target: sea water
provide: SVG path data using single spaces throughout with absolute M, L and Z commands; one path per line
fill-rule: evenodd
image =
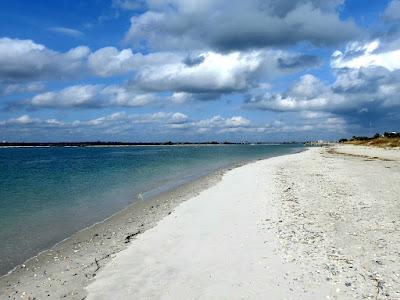
M 48 148 L 0 148 L 0 275 L 6 273 L 11 269 L 39 252 L 48 248 L 79 230 L 104 219 L 135 201 L 139 195 L 153 195 L 157 192 L 200 177 L 223 167 L 256 159 L 266 158 L 300 151 L 302 145 L 255 145 L 169 146 L 103 147 L 67 148 L 52 147 Z

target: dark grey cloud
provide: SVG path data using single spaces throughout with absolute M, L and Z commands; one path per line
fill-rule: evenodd
M 354 22 L 341 20 L 335 8 L 343 1 L 313 1 L 309 0 L 287 1 L 261 1 L 257 0 L 245 1 L 233 0 L 203 1 L 185 0 L 154 1 L 148 0 L 149 10 L 142 14 L 131 18 L 131 27 L 126 35 L 126 40 L 136 46 L 143 46 L 155 49 L 195 49 L 209 47 L 222 51 L 239 50 L 272 46 L 284 46 L 306 41 L 318 46 L 331 45 L 339 43 L 355 37 L 359 32 Z
M 297 55 L 299 56 L 295 56 L 283 58 L 279 58 L 278 60 L 278 64 L 280 68 L 285 69 L 293 69 L 302 68 L 313 67 L 319 65 L 321 61 L 318 57 L 310 55 Z
M 205 58 L 205 56 L 204 55 L 192 56 L 194 55 L 189 55 L 183 60 L 184 64 L 190 67 L 193 66 L 198 65 L 204 62 Z

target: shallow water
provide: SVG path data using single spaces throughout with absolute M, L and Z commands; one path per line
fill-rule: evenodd
M 62 148 L 0 148 L 0 275 L 41 251 L 48 248 L 77 231 L 105 218 L 125 207 L 137 199 L 139 194 L 145 197 L 194 179 L 223 167 L 250 160 L 270 157 L 299 151 L 303 147 L 299 145 L 220 145 L 216 146 L 165 146 Z

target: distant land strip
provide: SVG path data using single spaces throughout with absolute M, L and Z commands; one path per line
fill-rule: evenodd
M 107 146 L 153 146 L 176 145 L 232 145 L 251 144 L 255 144 L 259 145 L 264 144 L 275 144 L 277 143 L 258 142 L 254 143 L 246 142 L 227 142 L 229 141 L 221 142 L 214 141 L 204 142 L 170 142 L 172 141 L 164 142 L 112 142 L 97 141 L 93 142 L 1 142 L 0 147 L 84 147 Z M 297 142 L 284 142 L 278 144 L 294 144 Z

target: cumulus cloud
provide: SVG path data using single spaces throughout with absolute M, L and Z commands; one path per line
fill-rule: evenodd
M 219 115 L 218 115 L 211 118 L 203 120 L 193 123 L 193 126 L 198 128 L 200 131 L 209 130 L 214 128 L 218 128 L 222 129 L 227 128 L 233 128 L 246 127 L 250 125 L 250 121 L 247 119 L 241 116 L 236 116 L 229 118 L 224 118 Z
M 119 51 L 114 47 L 106 47 L 100 49 L 93 53 L 91 53 L 88 60 L 89 66 L 95 74 L 102 76 L 110 76 L 110 75 L 126 73 L 128 71 L 132 71 L 135 65 L 134 56 L 130 49 L 126 49 Z
M 279 111 L 290 111 L 313 110 L 318 110 L 331 109 L 331 107 L 327 107 L 333 102 L 331 101 L 342 102 L 338 99 L 332 99 L 329 88 L 317 78 L 312 75 L 308 74 L 301 77 L 299 81 L 295 83 L 291 89 L 284 93 L 272 93 L 268 92 L 262 95 L 257 95 L 246 100 L 246 107 L 255 108 L 266 110 Z
M 44 124 L 70 127 L 73 126 L 106 126 L 119 124 L 122 122 L 126 123 L 139 124 L 159 123 L 167 127 L 174 128 L 173 125 L 188 124 L 188 127 L 195 128 L 208 128 L 208 129 L 248 127 L 251 124 L 249 120 L 240 116 L 236 116 L 229 118 L 224 118 L 218 115 L 208 119 L 193 121 L 185 114 L 178 112 L 159 112 L 148 114 L 134 114 L 130 115 L 123 112 L 117 112 L 106 116 L 87 120 L 76 120 L 70 123 L 58 121 L 54 119 L 43 119 L 33 118 L 28 115 L 23 115 L 17 118 L 13 118 L 0 123 L 2 125 L 19 125 Z
M 318 131 L 323 130 L 333 132 L 344 132 L 346 128 L 346 121 L 339 117 L 334 116 L 330 114 L 324 114 L 301 120 L 286 122 L 280 120 L 276 120 L 263 124 L 254 124 L 248 119 L 241 116 L 237 116 L 226 118 L 217 115 L 208 119 L 201 120 L 185 124 L 185 129 L 189 128 L 199 133 L 210 133 L 210 132 L 218 134 L 233 133 L 240 133 L 256 135 L 268 134 Z
M 133 53 L 131 49 L 124 49 L 120 51 L 114 47 L 104 47 L 90 54 L 88 60 L 88 64 L 91 71 L 95 74 L 104 77 L 112 76 L 137 71 L 139 71 L 144 68 L 156 65 L 162 65 L 180 62 L 182 59 L 182 55 L 178 53 L 163 52 L 159 53 L 152 53 L 144 55 L 141 53 Z
M 56 91 L 47 92 L 39 94 L 28 100 L 23 103 L 24 104 L 34 108 L 90 108 L 114 106 L 129 107 L 136 107 L 148 104 L 156 100 L 156 96 L 152 94 L 140 94 L 123 86 L 113 85 L 108 86 L 96 85 L 76 85 Z
M 342 70 L 333 84 L 329 85 L 324 83 L 317 78 L 311 75 L 305 75 L 291 88 L 287 91 L 283 93 L 267 93 L 263 95 L 256 95 L 246 100 L 246 107 L 266 110 L 287 112 L 288 111 L 314 111 L 331 112 L 339 114 L 367 112 L 369 110 L 377 112 L 380 111 L 383 115 L 388 112 L 391 108 L 399 107 L 398 95 L 400 90 L 399 72 L 391 72 L 382 68 L 365 68 L 358 70 Z
M 357 69 L 365 67 L 376 67 L 378 66 L 383 67 L 391 71 L 400 69 L 400 48 L 389 50 L 381 49 L 381 42 L 377 40 L 365 43 L 353 42 L 348 45 L 344 53 L 340 51 L 335 51 L 332 56 L 331 63 L 332 68 L 348 68 Z
M 34 118 L 26 114 L 16 118 L 12 118 L 4 121 L 0 121 L 0 126 L 7 127 L 22 126 L 20 127 L 33 126 L 65 128 L 99 127 L 98 128 L 112 127 L 129 124 L 133 126 L 140 124 L 146 124 L 157 123 L 167 127 L 173 124 L 182 124 L 189 121 L 189 117 L 183 113 L 177 112 L 174 113 L 170 112 L 158 112 L 150 114 L 134 114 L 130 115 L 123 112 L 116 112 L 105 116 L 87 120 L 77 120 L 70 122 L 64 122 L 54 119 L 46 119 Z
M 145 90 L 160 91 L 165 91 L 169 90 L 181 92 L 197 93 L 212 92 L 226 92 L 242 90 L 247 88 L 251 83 L 252 75 L 258 72 L 263 62 L 263 58 L 257 53 L 252 53 L 244 54 L 237 52 L 224 55 L 213 52 L 208 52 L 203 62 L 198 64 L 189 66 L 183 62 L 174 64 L 167 64 L 145 69 L 139 73 L 135 80 L 138 85 Z
M 247 138 L 251 136 L 260 138 L 266 135 L 277 134 L 309 133 L 321 131 L 336 133 L 344 132 L 347 123 L 342 119 L 328 114 L 309 117 L 304 117 L 303 121 L 288 122 L 277 120 L 262 124 L 254 124 L 248 119 L 242 116 L 224 117 L 217 115 L 206 119 L 194 120 L 185 114 L 178 112 L 160 112 L 145 114 L 128 114 L 124 112 L 116 112 L 111 114 L 87 120 L 61 121 L 54 119 L 41 119 L 25 115 L 0 122 L 0 126 L 3 134 L 21 132 L 27 133 L 34 137 L 35 132 L 40 137 L 45 133 L 58 134 L 65 136 L 73 136 L 87 134 L 91 136 L 102 136 L 111 134 L 115 137 L 120 137 L 140 134 L 145 135 L 152 131 L 160 137 L 166 136 L 180 138 L 184 137 L 195 138 L 196 141 L 213 138 L 217 139 L 239 134 L 244 134 Z
M 124 49 L 120 50 L 114 47 L 104 47 L 92 53 L 88 47 L 80 46 L 72 49 L 64 53 L 56 52 L 30 40 L 23 40 L 4 38 L 0 40 L 0 84 L 2 92 L 6 86 L 41 80 L 74 79 L 93 74 L 102 77 L 108 77 L 126 74 L 130 74 L 132 78 L 129 83 L 130 87 L 141 94 L 137 101 L 148 99 L 145 94 L 168 92 L 174 94 L 171 98 L 172 102 L 182 103 L 188 100 L 209 100 L 216 99 L 227 93 L 241 92 L 258 85 L 260 79 L 286 75 L 305 68 L 316 66 L 319 62 L 316 57 L 280 50 L 264 50 L 238 51 L 227 53 L 220 53 L 212 51 L 196 51 L 189 54 L 182 52 L 159 52 L 146 54 L 135 53 L 130 49 Z M 58 102 L 68 106 L 94 104 L 94 97 L 86 94 L 74 95 L 74 100 L 66 100 L 65 94 L 82 92 L 83 87 L 67 89 L 61 92 L 51 91 L 38 95 L 33 103 L 55 103 L 54 98 L 59 97 Z M 119 96 L 115 103 L 128 102 L 127 98 L 132 98 L 132 93 L 128 93 L 124 90 L 113 87 L 104 91 Z M 13 90 L 10 86 L 7 93 Z
M 227 53 L 219 53 L 211 51 L 202 52 L 197 55 L 191 55 L 180 61 L 171 62 L 162 64 L 149 64 L 138 72 L 135 78 L 130 83 L 144 90 L 153 92 L 170 91 L 175 93 L 172 100 L 176 102 L 183 102 L 189 98 L 189 95 L 198 94 L 195 98 L 202 100 L 217 98 L 222 94 L 243 91 L 258 84 L 259 79 L 265 77 L 271 78 L 276 76 L 285 75 L 298 70 L 306 65 L 311 66 L 316 62 L 316 59 L 309 57 L 305 58 L 296 54 L 277 50 L 256 50 L 240 52 L 238 51 Z
M 53 79 L 68 78 L 72 76 L 76 76 L 85 65 L 85 61 L 90 52 L 89 47 L 80 46 L 72 49 L 64 53 L 60 53 L 49 49 L 42 45 L 29 40 L 24 40 L 5 38 L 0 38 L 0 81 L 13 82 L 17 82 L 42 79 Z
M 44 120 L 37 118 L 33 118 L 28 115 L 23 115 L 21 116 L 16 118 L 12 118 L 8 120 L 4 121 L 0 121 L 0 126 L 7 127 L 28 127 L 32 128 L 32 126 L 37 127 L 37 126 L 42 127 L 59 127 L 65 125 L 63 124 L 66 124 L 61 121 L 54 119 L 44 119 Z
M 72 107 L 85 106 L 89 105 L 93 103 L 98 92 L 98 87 L 90 85 L 78 85 L 76 86 L 69 87 L 57 92 L 48 92 L 39 94 L 33 97 L 29 104 L 35 107 Z
M 76 79 L 83 76 L 92 74 L 104 77 L 114 76 L 136 71 L 153 65 L 180 62 L 183 58 L 182 54 L 168 52 L 144 54 L 138 53 L 133 53 L 131 49 L 125 49 L 119 50 L 114 47 L 104 47 L 92 53 L 87 46 L 79 46 L 63 53 L 52 50 L 31 40 L 25 40 L 5 38 L 0 38 L 0 83 L 8 84 L 42 80 Z
M 234 1 L 220 0 L 216 1 L 172 0 L 147 0 L 148 10 L 144 13 L 131 18 L 131 26 L 124 39 L 137 47 L 141 46 L 156 49 L 197 49 L 207 47 L 223 51 L 232 50 L 239 50 L 272 46 L 292 45 L 301 42 L 306 41 L 316 45 L 332 45 L 354 37 L 358 34 L 358 30 L 353 22 L 341 20 L 338 15 L 336 8 L 342 1 L 327 1 L 293 0 L 277 1 L 273 0 L 263 1 L 254 0 L 248 1 Z
M 293 86 L 286 91 L 281 93 L 268 92 L 263 94 L 257 94 L 247 99 L 245 106 L 252 108 L 275 111 L 298 111 L 331 112 L 355 117 L 368 114 L 370 118 L 372 113 L 374 118 L 383 118 L 400 107 L 400 102 L 398 96 L 400 92 L 400 44 L 393 40 L 388 43 L 378 39 L 367 42 L 352 42 L 348 44 L 343 52 L 338 50 L 334 52 L 331 58 L 331 66 L 336 77 L 335 81 L 329 84 L 309 74 L 301 77 Z

